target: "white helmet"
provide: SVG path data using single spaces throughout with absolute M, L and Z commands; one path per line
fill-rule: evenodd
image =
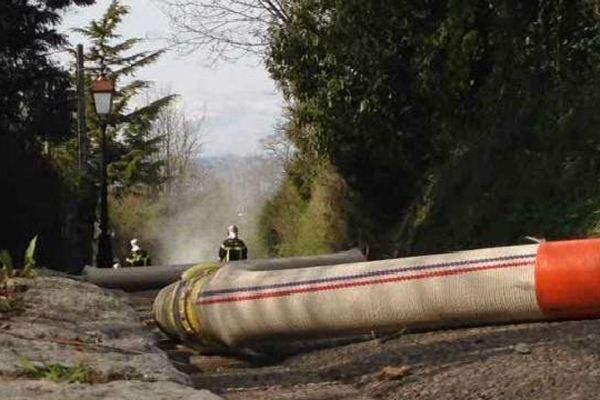
M 131 240 L 130 243 L 132 251 L 138 251 L 142 248 L 139 245 L 139 240 L 136 238 L 135 238 Z
M 235 225 L 231 225 L 227 227 L 228 235 L 231 238 L 237 238 L 238 234 L 238 227 Z

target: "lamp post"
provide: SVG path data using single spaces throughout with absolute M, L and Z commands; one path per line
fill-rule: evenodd
M 107 119 L 111 112 L 114 89 L 113 84 L 103 73 L 98 79 L 94 81 L 92 87 L 95 109 L 101 121 L 101 149 L 102 157 L 100 213 L 100 231 L 96 261 L 97 267 L 106 268 L 111 268 L 113 258 L 111 240 L 109 232 L 108 197 L 107 156 L 107 137 L 106 139 Z

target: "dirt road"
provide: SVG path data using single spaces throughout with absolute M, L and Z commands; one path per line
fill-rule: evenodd
M 229 357 L 196 355 L 182 351 L 169 350 L 181 368 L 191 375 L 196 387 L 210 390 L 230 400 L 314 400 L 418 399 L 422 400 L 545 399 L 600 399 L 600 320 L 521 324 L 438 331 L 378 338 L 318 350 L 294 349 L 295 355 L 283 355 L 279 361 L 258 366 L 242 360 Z M 140 304 L 136 308 L 141 311 L 148 307 Z
M 600 321 L 576 321 L 572 322 L 540 323 L 451 330 L 407 335 L 387 341 L 374 340 L 293 356 L 275 365 L 253 368 L 234 368 L 196 374 L 194 380 L 198 386 L 212 390 L 231 400 L 270 399 L 300 400 L 317 399 L 327 400 L 404 399 L 436 400 L 455 399 L 600 399 Z

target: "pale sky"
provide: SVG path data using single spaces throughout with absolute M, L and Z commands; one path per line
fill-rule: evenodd
M 281 114 L 283 101 L 273 82 L 258 59 L 248 56 L 234 63 L 221 63 L 211 68 L 206 66 L 205 55 L 199 51 L 186 57 L 176 53 L 167 53 L 156 63 L 141 69 L 137 77 L 155 82 L 157 87 L 169 87 L 175 93 L 180 95 L 189 116 L 194 117 L 205 111 L 207 116 L 205 145 L 203 153 L 210 156 L 231 153 L 239 155 L 246 155 L 261 152 L 259 139 L 273 132 L 274 128 Z M 161 3 L 157 0 L 123 0 L 122 3 L 130 7 L 130 13 L 122 22 L 120 32 L 124 38 L 137 37 L 151 39 L 143 44 L 149 49 L 156 49 L 164 46 L 166 42 L 159 40 L 169 36 L 169 21 L 160 9 Z M 68 33 L 70 42 L 74 46 L 83 40 L 81 35 L 69 32 L 70 28 L 86 26 L 90 20 L 99 18 L 110 4 L 110 0 L 98 0 L 93 7 L 73 7 L 66 12 L 63 18 L 62 30 Z

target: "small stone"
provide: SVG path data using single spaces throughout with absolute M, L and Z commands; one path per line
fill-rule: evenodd
M 514 351 L 520 354 L 529 354 L 531 353 L 531 349 L 530 346 L 524 343 L 518 343 L 518 344 L 514 346 Z
M 397 367 L 388 366 L 383 368 L 379 375 L 379 380 L 397 380 L 402 378 L 410 374 L 411 368 L 407 366 L 403 366 Z

